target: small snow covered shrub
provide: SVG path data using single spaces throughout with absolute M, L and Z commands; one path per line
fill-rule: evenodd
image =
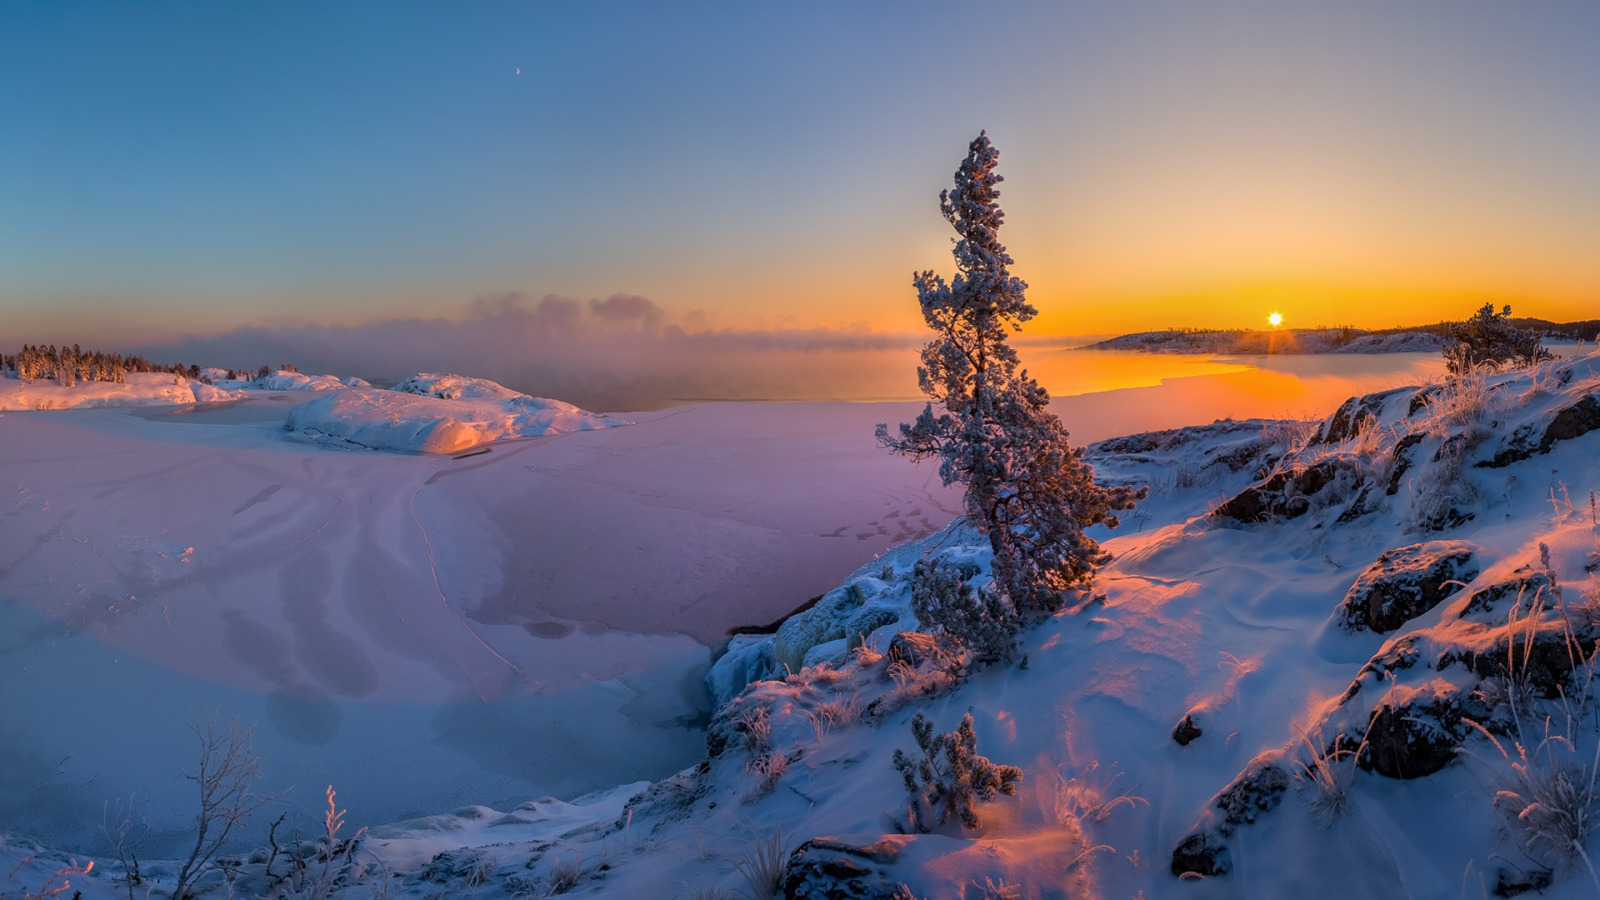
M 585 873 L 582 864 L 582 853 L 578 852 L 569 858 L 557 857 L 548 875 L 547 895 L 560 895 L 571 891 L 582 879 Z
M 969 562 L 959 564 L 940 559 L 918 561 L 914 567 L 911 609 L 925 628 L 934 628 L 953 637 L 972 654 L 972 661 L 980 666 L 1010 660 L 1015 652 L 1016 636 L 1021 624 L 1014 608 L 990 584 L 975 588 L 969 581 L 980 572 L 977 566 Z
M 836 726 L 852 724 L 860 720 L 861 711 L 859 698 L 854 693 L 836 696 L 833 700 L 822 703 L 807 713 L 815 738 L 819 741 Z
M 1510 325 L 1511 306 L 1507 305 L 1497 314 L 1492 303 L 1485 303 L 1472 317 L 1461 323 L 1453 324 L 1450 329 L 1451 342 L 1443 350 L 1447 373 L 1454 378 L 1479 370 L 1497 371 L 1510 367 L 1526 367 L 1553 357 L 1542 345 L 1542 337 L 1535 331 L 1519 329 Z
M 735 718 L 735 726 L 740 734 L 744 749 L 753 756 L 760 756 L 771 750 L 772 728 L 770 717 L 771 712 L 769 707 L 764 705 L 756 705 L 738 714 Z
M 746 773 L 756 779 L 756 786 L 744 797 L 745 802 L 751 802 L 771 794 L 787 770 L 790 760 L 786 754 L 773 750 L 756 757 L 746 765 Z
M 1596 746 L 1593 758 L 1584 760 L 1569 737 L 1551 733 L 1548 719 L 1543 737 L 1530 755 L 1524 742 L 1515 742 L 1516 757 L 1508 753 L 1498 737 L 1472 722 L 1511 766 L 1511 773 L 1493 798 L 1494 807 L 1505 815 L 1508 831 L 1521 850 L 1531 858 L 1553 868 L 1567 868 L 1581 860 L 1600 890 L 1600 878 L 1585 848 L 1594 827 L 1600 806 L 1597 779 L 1600 775 L 1600 741 Z
M 930 818 L 937 826 L 944 826 L 953 815 L 968 829 L 981 828 L 981 820 L 974 808 L 975 802 L 994 800 L 999 794 L 1014 795 L 1023 773 L 1019 767 L 996 764 L 976 753 L 976 740 L 971 713 L 966 714 L 956 731 L 934 736 L 932 722 L 919 711 L 912 721 L 912 733 L 923 755 L 916 761 L 897 748 L 892 762 L 901 776 L 909 796 L 910 827 L 917 832 L 931 831 Z
M 1346 812 L 1349 806 L 1348 790 L 1354 779 L 1355 762 L 1363 749 L 1341 733 L 1331 743 L 1326 741 L 1319 729 L 1315 741 L 1310 734 L 1302 731 L 1301 740 L 1304 752 L 1295 776 L 1310 789 L 1305 803 L 1313 819 L 1325 827 L 1329 827 Z
M 1114 763 L 1103 775 L 1099 770 L 1099 761 L 1095 760 L 1070 777 L 1057 768 L 1053 807 L 1056 824 L 1064 826 L 1072 822 L 1101 822 L 1122 806 L 1135 807 L 1141 804 L 1150 805 L 1144 798 L 1116 789 L 1116 783 L 1122 776 Z

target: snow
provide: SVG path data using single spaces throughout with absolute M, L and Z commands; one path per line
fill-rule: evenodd
M 335 738 L 294 758 L 303 836 L 332 781 L 353 828 L 374 824 L 353 853 L 339 895 L 507 897 L 546 894 L 571 874 L 573 896 L 711 896 L 753 892 L 736 867 L 766 835 L 788 848 L 821 836 L 867 848 L 863 869 L 920 897 L 978 897 L 986 881 L 1015 884 L 1021 897 L 1480 896 L 1506 874 L 1535 868 L 1502 792 L 1519 788 L 1514 741 L 1468 734 L 1456 759 L 1429 776 L 1401 781 L 1334 760 L 1345 809 L 1330 816 L 1310 775 L 1310 748 L 1365 726 L 1378 710 L 1479 684 L 1465 666 L 1428 658 L 1427 648 L 1505 646 L 1518 614 L 1546 634 L 1599 601 L 1600 531 L 1587 490 L 1600 484 L 1600 434 L 1582 431 L 1600 390 L 1600 356 L 1352 405 L 1361 426 L 1330 441 L 1332 425 L 1256 420 L 1178 429 L 1184 410 L 1148 405 L 1145 432 L 1088 449 L 1102 478 L 1152 485 L 1152 496 L 1116 530 L 1094 532 L 1116 558 L 1068 609 L 1022 635 L 1026 666 L 989 668 L 962 679 L 892 667 L 883 654 L 908 617 L 912 566 L 926 555 L 986 559 L 986 541 L 950 521 L 958 499 L 920 470 L 844 438 L 914 414 L 914 405 L 708 404 L 637 416 L 637 425 L 504 443 L 473 457 L 333 453 L 278 437 L 279 422 L 155 421 L 112 410 L 5 415 L 0 455 L 12 492 L 0 524 L 4 634 L 23 635 L 0 659 L 14 787 L 0 792 L 56 848 L 90 849 L 104 794 L 134 788 L 137 773 L 182 766 L 181 713 L 197 684 L 279 735 L 271 753 L 297 753 L 257 694 L 302 684 L 317 685 L 343 717 Z M 890 763 L 919 711 L 945 732 L 972 713 L 981 754 L 1025 771 L 1019 795 L 980 805 L 983 827 L 901 835 L 906 795 Z M 1473 546 L 1479 572 L 1450 597 L 1386 635 L 1338 628 L 1338 604 L 1385 551 L 1438 541 Z M 685 753 L 601 772 L 613 781 L 543 790 L 532 781 L 542 765 L 588 770 L 612 742 L 637 757 L 657 748 L 630 726 L 541 760 L 498 788 L 473 772 L 574 740 L 607 709 L 683 732 Z M 1579 752 L 1537 740 L 1543 725 L 1528 719 L 1529 772 L 1593 759 L 1595 714 L 1573 695 L 1529 700 Z M 1223 499 L 1321 467 L 1335 474 L 1294 517 L 1232 523 L 1210 513 Z M 1170 869 L 1180 841 L 1225 826 L 1231 872 L 1181 881 Z M 0 871 L 33 854 L 6 888 L 36 887 L 70 855 L 13 838 L 0 847 Z M 1138 397 L 1186 398 L 1244 380 L 1232 375 L 1078 400 L 1069 409 L 1130 408 Z M 1231 825 L 1218 805 L 1241 780 L 1278 766 L 1284 790 Z M 1536 607 L 1515 592 L 1472 612 L 1473 597 L 1530 573 L 1547 573 L 1562 602 Z M 776 634 L 741 636 L 708 672 L 705 647 L 729 621 L 761 625 L 820 595 Z M 725 703 L 704 723 L 665 723 L 689 673 Z M 89 898 L 124 896 L 120 866 L 101 854 L 94 872 L 71 880 Z M 1581 861 L 1559 867 L 1543 897 L 1592 896 L 1590 874 Z M 266 894 L 265 854 L 239 868 L 238 896 Z M 291 694 L 295 735 L 316 736 L 318 705 Z M 855 639 L 849 624 L 869 608 L 899 613 Z M 567 698 L 548 714 L 496 701 Z M 1187 714 L 1203 733 L 1184 747 L 1171 734 Z M 415 710 L 411 722 L 377 721 L 379 704 Z M 146 870 L 170 885 L 171 865 L 144 851 Z M 1109 438 L 1103 422 L 1068 419 L 1084 437 Z M 166 827 L 178 834 L 183 804 L 173 791 Z M 440 797 L 439 783 L 455 781 L 476 796 Z M 256 626 L 227 645 L 230 616 Z M 1377 664 L 1422 647 L 1416 666 Z M 78 731 L 70 761 L 51 755 Z M 39 462 L 35 446 L 71 449 Z M 399 616 L 371 616 L 378 598 Z
M 53 381 L 39 380 L 32 383 L 13 377 L 0 377 L 0 410 L 42 410 L 175 405 L 222 402 L 242 398 L 241 392 L 216 387 L 168 373 L 127 373 L 125 383 L 85 381 L 66 388 Z
M 439 390 L 452 396 L 408 392 L 405 388 L 416 386 L 411 378 L 395 390 L 357 387 L 342 389 L 293 408 L 284 428 L 307 440 L 339 447 L 423 454 L 453 454 L 493 441 L 590 430 L 620 425 L 620 421 L 590 413 L 569 404 L 511 392 L 489 381 L 464 392 Z M 499 388 L 505 396 L 495 398 L 484 387 Z

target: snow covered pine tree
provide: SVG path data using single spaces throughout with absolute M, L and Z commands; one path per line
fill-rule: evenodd
M 944 484 L 964 483 L 967 519 L 987 534 L 994 554 L 993 575 L 1021 620 L 1061 609 L 1064 590 L 1091 580 L 1095 569 L 1110 558 L 1082 529 L 1094 524 L 1118 525 L 1116 512 L 1129 509 L 1147 494 L 1147 488 L 1100 487 L 1057 417 L 1047 409 L 1049 394 L 1023 370 L 1006 334 L 1038 314 L 1025 298 L 1026 283 L 1008 273 L 1012 259 L 996 236 L 1004 214 L 997 204 L 997 153 L 984 131 L 975 139 L 954 178 L 954 190 L 940 193 L 941 211 L 960 236 L 953 251 L 958 271 L 949 284 L 929 270 L 913 276 L 924 318 L 937 337 L 923 349 L 918 373 L 921 390 L 944 409 L 937 416 L 930 402 L 914 424 L 900 424 L 898 437 L 890 435 L 887 425 L 877 425 L 877 440 L 890 450 L 917 459 L 938 458 Z

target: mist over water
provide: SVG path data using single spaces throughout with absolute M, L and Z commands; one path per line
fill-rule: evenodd
M 628 295 L 584 302 L 549 295 L 534 303 L 515 293 L 473 301 L 463 319 L 396 319 L 353 326 L 245 327 L 227 333 L 136 349 L 153 359 L 244 369 L 293 363 L 303 371 L 358 376 L 378 384 L 391 384 L 418 372 L 450 372 L 487 378 L 532 395 L 559 399 L 599 412 L 643 411 L 702 401 L 916 401 L 923 398 L 917 383 L 918 353 L 929 336 L 842 328 L 747 330 L 699 330 L 694 315 L 678 321 L 647 298 Z M 1204 414 L 1279 417 L 1323 414 L 1348 395 L 1434 376 L 1443 369 L 1436 354 L 1231 357 L 1071 349 L 1071 339 L 1018 342 L 1023 365 L 1055 398 L 1173 385 L 1156 397 L 1140 394 L 1140 402 L 1181 403 Z M 1132 422 L 1119 405 L 1114 419 Z

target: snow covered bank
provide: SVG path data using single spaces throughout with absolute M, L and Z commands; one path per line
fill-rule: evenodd
M 449 454 L 497 440 L 591 430 L 619 425 L 623 422 L 586 411 L 566 403 L 519 394 L 490 381 L 451 375 L 418 375 L 404 381 L 393 390 L 359 387 L 343 389 L 292 409 L 284 427 L 301 438 L 328 445 L 419 454 Z
M 18 378 L 0 377 L 0 410 L 43 410 L 172 405 L 217 402 L 238 399 L 244 396 L 241 392 L 217 387 L 176 375 L 163 373 L 126 373 L 124 384 L 107 381 L 84 381 L 66 388 L 52 380 L 26 381 Z

